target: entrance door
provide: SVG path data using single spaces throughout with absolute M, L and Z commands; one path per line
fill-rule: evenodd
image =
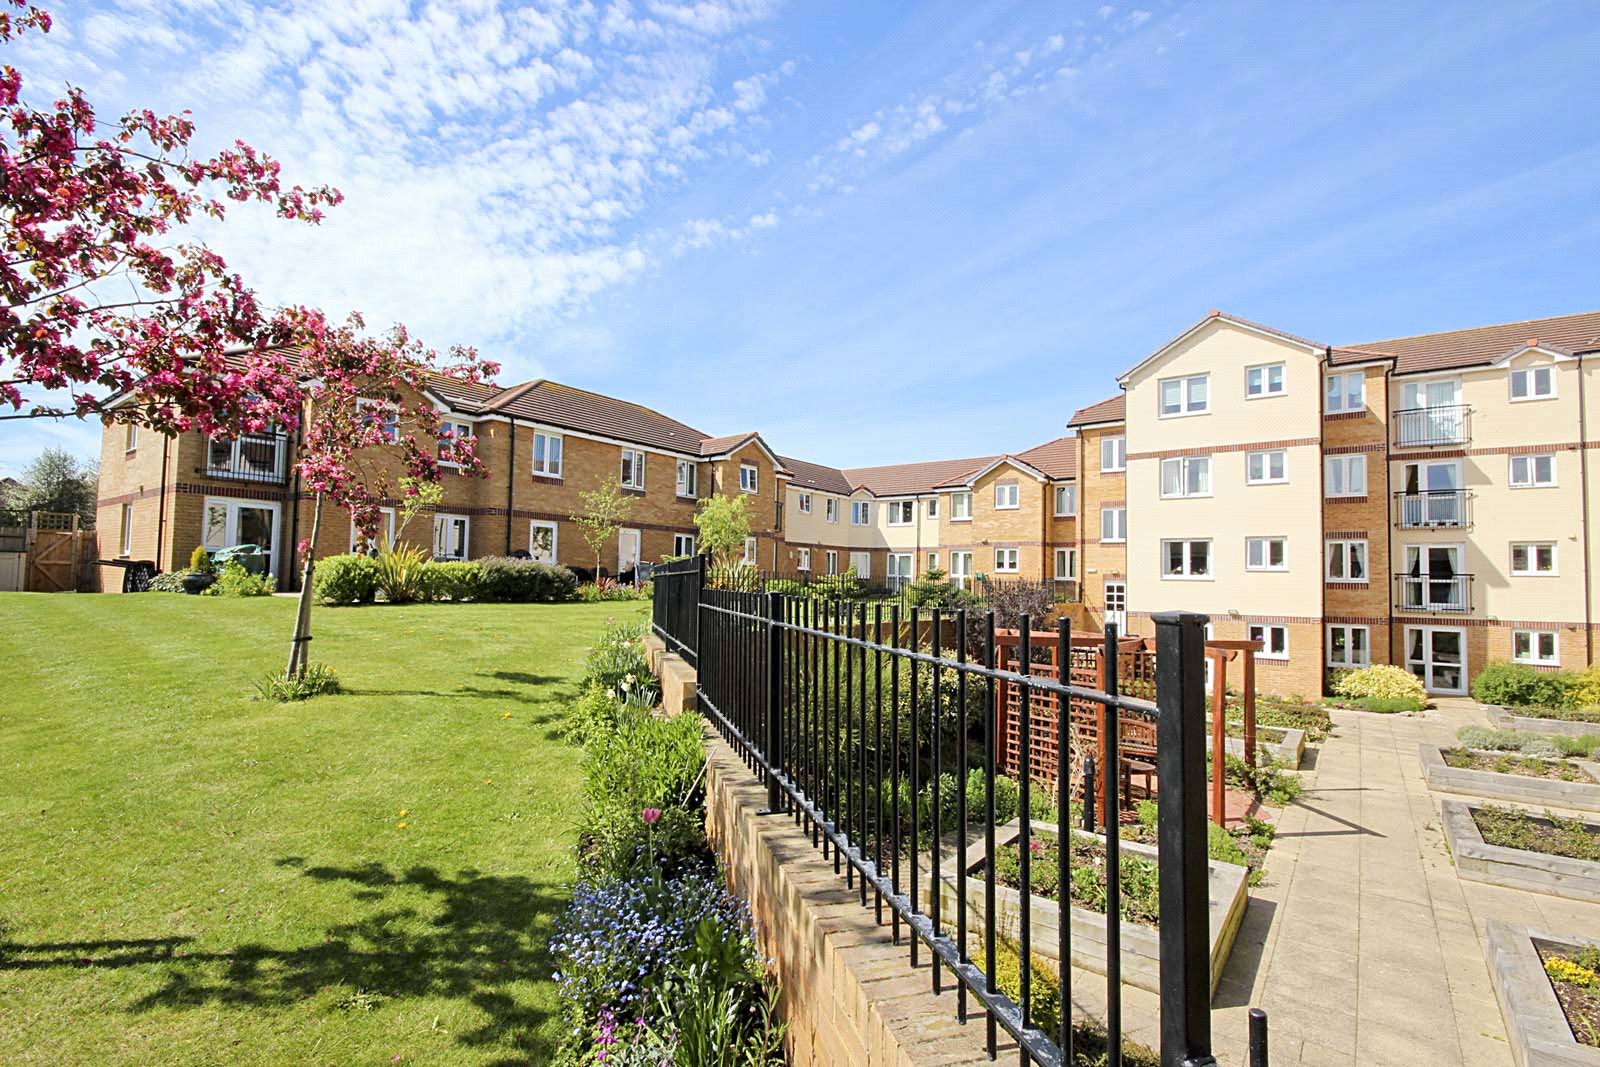
M 1458 628 L 1430 627 L 1407 627 L 1406 632 L 1406 657 L 1408 669 L 1422 681 L 1429 692 L 1444 694 L 1462 694 L 1466 692 L 1467 662 L 1465 643 L 1466 630 Z
M 1116 625 L 1119 636 L 1126 633 L 1126 592 L 1125 581 L 1106 581 L 1104 588 L 1104 607 L 1105 623 Z
M 636 529 L 622 529 L 619 533 L 618 561 L 617 574 L 620 576 L 632 571 L 636 568 L 640 558 L 640 531 Z
M 276 576 L 276 544 L 279 522 L 279 505 L 275 503 L 231 500 L 223 498 L 207 498 L 203 518 L 202 543 L 209 552 L 242 544 L 254 544 L 262 548 L 260 573 Z
M 912 553 L 890 553 L 887 557 L 887 584 L 891 591 L 897 591 L 905 584 L 909 583 L 912 578 Z

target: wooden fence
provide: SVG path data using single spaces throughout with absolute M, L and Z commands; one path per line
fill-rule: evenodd
M 77 515 L 31 512 L 23 526 L 0 526 L 0 591 L 69 592 L 92 588 L 97 577 L 92 564 L 95 553 L 94 532 L 82 529 Z

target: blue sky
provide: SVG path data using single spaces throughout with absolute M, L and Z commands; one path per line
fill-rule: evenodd
M 555 4 L 287 2 L 248 8 L 218 0 L 120 0 L 59 10 L 57 33 L 11 50 L 31 84 L 83 83 L 105 113 L 133 104 L 193 109 L 206 144 L 241 137 L 281 157 L 292 180 L 339 184 L 349 198 L 319 230 L 301 231 L 245 211 L 207 237 L 271 300 L 364 310 L 372 324 L 403 320 L 433 344 L 472 343 L 504 364 L 503 381 L 539 375 L 643 402 L 713 434 L 759 429 L 779 451 L 842 467 L 1017 450 L 1061 434 L 1072 409 L 1114 393 L 1114 376 L 1215 306 L 1332 344 L 1599 308 L 1600 24 L 1590 4 L 1362 4 L 778 3 L 767 0 Z M 96 455 L 98 426 L 1 424 L 0 471 L 13 470 L 50 441 Z

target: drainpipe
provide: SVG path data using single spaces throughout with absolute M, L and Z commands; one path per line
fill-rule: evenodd
M 171 437 L 164 434 L 160 476 L 158 484 L 158 529 L 155 558 L 155 565 L 158 572 L 162 569 L 161 558 L 164 543 L 166 512 L 166 489 Z M 168 551 L 169 563 L 172 554 Z
M 1578 352 L 1577 356 L 1578 366 L 1578 398 L 1580 425 L 1579 453 L 1580 457 L 1581 502 L 1582 512 L 1580 526 L 1583 538 L 1585 639 L 1586 667 L 1594 664 L 1594 642 L 1593 625 L 1589 490 L 1585 384 L 1583 376 L 1583 366 L 1584 356 L 1591 353 Z
M 1384 369 L 1383 384 L 1383 419 L 1385 490 L 1384 508 L 1385 512 L 1384 521 L 1386 536 L 1386 568 L 1387 572 L 1383 577 L 1385 586 L 1386 610 L 1390 661 L 1394 660 L 1394 633 L 1393 574 L 1394 522 L 1391 514 L 1392 498 L 1389 494 L 1389 477 L 1392 470 L 1391 457 L 1393 436 L 1391 421 L 1392 415 L 1391 379 L 1395 365 L 1391 363 Z M 1399 667 L 1407 668 L 1403 627 Z
M 512 550 L 512 531 L 513 493 L 515 477 L 516 440 L 515 428 L 516 422 L 512 416 L 509 420 L 509 460 L 507 476 L 506 503 L 506 516 L 505 555 L 509 557 Z
M 1318 396 L 1319 460 L 1318 466 L 1319 482 L 1319 543 L 1323 546 L 1318 566 L 1323 570 L 1324 578 L 1319 582 L 1321 629 L 1319 644 L 1323 650 L 1322 657 L 1323 691 L 1326 692 L 1329 672 L 1327 665 L 1328 644 L 1327 603 L 1327 504 L 1325 494 L 1326 449 L 1327 445 L 1326 374 L 1332 367 L 1332 345 L 1326 345 L 1322 363 L 1325 370 L 1319 382 Z M 1369 579 L 1371 563 L 1368 559 Z

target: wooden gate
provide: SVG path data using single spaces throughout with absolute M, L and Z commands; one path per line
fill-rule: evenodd
M 28 555 L 27 590 L 37 592 L 74 592 L 77 588 L 80 532 L 71 530 L 67 531 L 38 529 L 33 532 L 33 542 Z

